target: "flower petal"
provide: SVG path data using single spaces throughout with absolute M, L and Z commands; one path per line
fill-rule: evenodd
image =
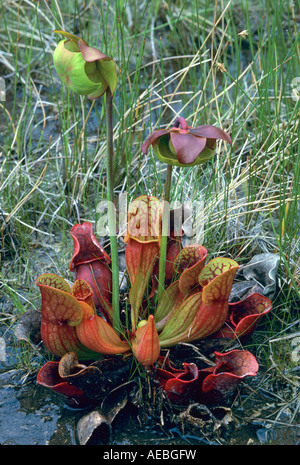
M 110 60 L 111 59 L 97 49 L 92 47 L 89 47 L 82 39 L 78 39 L 78 46 L 81 52 L 83 57 L 86 62 L 92 62 L 98 60 L 106 59 Z
M 146 154 L 150 145 L 159 138 L 164 135 L 169 133 L 169 130 L 165 129 L 158 129 L 151 133 L 145 141 L 142 146 L 142 151 L 145 155 Z
M 200 137 L 204 137 L 208 139 L 220 139 L 232 144 L 232 142 L 231 138 L 228 133 L 227 133 L 223 130 L 217 127 L 210 125 L 202 125 L 190 130 L 190 133 L 195 136 Z
M 206 145 L 206 138 L 194 137 L 191 133 L 175 132 L 171 132 L 170 137 L 173 145 L 175 149 L 178 161 L 183 164 L 188 164 L 193 163 L 201 152 L 205 149 Z
M 176 154 L 174 155 L 171 151 L 169 145 L 168 136 L 164 136 L 159 139 L 159 143 L 153 143 L 153 152 L 156 158 L 162 162 L 172 166 L 185 167 L 189 167 L 203 164 L 212 158 L 215 152 L 207 146 L 205 148 L 197 157 L 193 163 L 185 164 L 187 163 L 180 163 L 177 158 Z

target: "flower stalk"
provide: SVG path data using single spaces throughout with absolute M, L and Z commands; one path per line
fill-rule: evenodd
M 167 171 L 165 188 L 164 197 L 164 201 L 162 221 L 162 231 L 160 247 L 159 264 L 159 272 L 158 295 L 158 301 L 160 300 L 162 295 L 164 291 L 165 283 L 166 254 L 168 237 L 169 219 L 169 207 L 171 186 L 172 176 L 172 166 L 167 164 Z
M 80 95 L 86 95 L 88 98 L 95 99 L 105 95 L 106 99 L 106 128 L 107 144 L 106 157 L 107 181 L 108 220 L 111 250 L 112 284 L 112 309 L 113 325 L 116 330 L 120 330 L 119 299 L 119 269 L 114 202 L 113 163 L 113 96 L 117 83 L 117 74 L 115 64 L 113 60 L 94 47 L 89 47 L 87 43 L 82 39 L 65 31 L 55 30 L 54 32 L 63 35 L 65 39 L 61 40 L 54 51 L 53 59 L 55 68 L 58 74 L 67 87 L 67 88 Z
M 167 243 L 168 239 L 169 217 L 169 208 L 171 187 L 172 177 L 172 165 L 167 164 L 167 169 L 165 189 L 164 196 L 164 204 L 162 220 L 162 232 L 160 248 L 159 265 L 159 272 L 158 295 L 158 301 L 160 300 L 164 291 L 165 281 L 166 255 Z M 175 122 L 173 126 L 178 129 L 181 125 L 181 128 L 187 130 L 188 127 L 185 121 L 182 117 L 178 117 Z
M 119 302 L 119 275 L 118 252 L 116 229 L 113 186 L 114 186 L 113 177 L 113 96 L 109 87 L 106 91 L 106 134 L 107 138 L 106 159 L 107 183 L 108 216 L 109 233 L 110 237 L 111 258 L 112 280 L 112 303 L 113 325 L 116 332 L 119 332 L 121 327 L 120 321 Z

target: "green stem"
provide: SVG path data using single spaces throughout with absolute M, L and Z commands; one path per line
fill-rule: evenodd
M 107 143 L 106 160 L 107 182 L 108 217 L 108 222 L 110 238 L 111 261 L 112 275 L 112 302 L 113 322 L 113 326 L 116 331 L 119 332 L 121 328 L 120 320 L 119 301 L 119 274 L 118 249 L 116 231 L 116 218 L 114 205 L 113 180 L 113 103 L 112 105 L 113 99 L 110 89 L 106 90 L 106 129 Z
M 165 188 L 164 199 L 164 203 L 162 219 L 162 234 L 160 247 L 159 266 L 159 271 L 158 294 L 158 301 L 160 300 L 162 295 L 164 291 L 165 279 L 165 275 L 166 257 L 168 236 L 169 220 L 169 208 L 170 196 L 172 173 L 172 166 L 167 164 L 167 172 Z

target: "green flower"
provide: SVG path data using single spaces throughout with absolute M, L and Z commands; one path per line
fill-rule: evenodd
M 194 128 L 189 127 L 183 117 L 178 117 L 174 125 L 170 130 L 164 129 L 159 129 L 155 131 L 147 138 L 142 147 L 143 154 L 146 154 L 150 145 L 152 145 L 154 154 L 159 160 L 167 164 L 181 167 L 199 165 L 204 163 L 214 156 L 214 150 L 216 139 L 221 139 L 231 144 L 232 142 L 230 136 L 223 130 L 214 126 L 206 125 L 198 126 Z
M 53 56 L 54 66 L 59 76 L 65 85 L 72 91 L 80 95 L 85 95 L 89 98 L 93 99 L 102 96 L 109 87 L 112 94 L 114 93 L 117 81 L 117 74 L 115 64 L 113 60 L 105 55 L 97 49 L 89 46 L 85 41 L 70 33 L 56 30 L 55 32 L 67 37 L 58 43 Z

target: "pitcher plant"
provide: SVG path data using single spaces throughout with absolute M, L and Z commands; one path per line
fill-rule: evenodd
M 232 144 L 231 136 L 220 128 L 208 125 L 189 126 L 184 117 L 178 117 L 170 128 L 159 128 L 148 136 L 140 149 L 145 156 L 152 147 L 154 156 L 166 165 L 166 180 L 162 199 L 149 195 L 141 195 L 129 204 L 127 230 L 124 238 L 126 269 L 129 279 L 128 304 L 121 314 L 120 305 L 118 250 L 114 210 L 113 158 L 113 99 L 117 84 L 117 68 L 113 60 L 78 37 L 65 31 L 53 31 L 65 37 L 58 44 L 54 54 L 54 66 L 62 81 L 70 91 L 94 99 L 102 97 L 105 101 L 106 131 L 106 184 L 110 243 L 107 252 L 100 244 L 90 222 L 75 224 L 71 230 L 74 247 L 69 269 L 74 277 L 73 284 L 51 273 L 43 274 L 36 279 L 41 295 L 41 334 L 45 347 L 62 362 L 51 362 L 42 367 L 38 376 L 38 382 L 59 392 L 87 397 L 89 392 L 68 388 L 75 378 L 72 373 L 66 378 L 63 374 L 69 359 L 76 360 L 76 373 L 96 372 L 96 364 L 109 355 L 126 361 L 132 355 L 149 372 L 153 372 L 171 399 L 187 398 L 219 399 L 220 392 L 231 391 L 243 377 L 256 375 L 258 365 L 253 355 L 244 351 L 233 351 L 226 354 L 216 353 L 216 367 L 200 370 L 192 364 L 185 363 L 182 369 L 174 369 L 168 361 L 166 369 L 161 367 L 161 351 L 181 343 L 189 343 L 210 337 L 239 337 L 251 335 L 257 321 L 271 309 L 271 303 L 266 297 L 255 294 L 238 303 L 231 303 L 229 299 L 234 279 L 239 266 L 235 260 L 218 255 L 207 262 L 208 251 L 201 243 L 182 247 L 181 232 L 170 227 L 169 207 L 172 191 L 172 167 L 184 168 L 204 164 L 214 156 L 217 140 Z M 88 368 L 81 362 L 88 361 Z

